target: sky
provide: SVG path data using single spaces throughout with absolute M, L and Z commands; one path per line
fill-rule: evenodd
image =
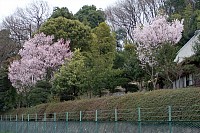
M 94 5 L 98 8 L 100 8 L 104 9 L 108 6 L 113 4 L 118 0 L 45 0 L 43 1 L 47 1 L 52 10 L 54 6 L 55 7 L 66 7 L 74 14 L 84 5 Z M 3 18 L 10 15 L 15 12 L 16 8 L 19 7 L 27 7 L 25 6 L 34 1 L 32 0 L 0 0 L 0 23 L 1 23 Z

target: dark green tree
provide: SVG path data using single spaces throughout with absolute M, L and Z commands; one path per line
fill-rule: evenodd
M 9 79 L 8 78 L 8 67 L 9 63 L 16 54 L 18 52 L 19 48 L 17 44 L 10 38 L 10 32 L 7 30 L 1 30 L 0 33 L 0 69 L 0 111 L 4 111 L 14 107 L 16 107 L 17 95 L 16 89 L 12 87 L 12 85 Z
M 183 15 L 182 15 L 184 19 L 184 29 L 183 36 L 185 40 L 186 38 L 187 42 L 194 34 L 194 33 L 196 30 L 197 29 L 195 19 L 195 13 L 193 9 L 191 4 L 189 4 L 184 8 L 183 13 Z
M 196 28 L 199 29 L 200 29 L 200 10 L 196 10 L 195 13 L 195 18 Z
M 75 15 L 75 16 L 79 21 L 84 23 L 84 24 L 88 25 L 92 28 L 93 28 L 97 27 L 100 23 L 105 21 L 105 16 L 103 11 L 102 10 L 98 10 L 96 7 L 96 6 L 93 5 L 91 6 L 86 5 L 82 7 Z
M 63 7 L 59 8 L 60 7 L 55 7 L 51 16 L 50 17 L 50 18 L 54 18 L 63 17 L 69 19 L 75 19 L 72 13 L 72 12 L 69 11 L 67 7 Z
M 198 40 L 196 41 L 194 47 L 193 45 L 193 50 L 195 55 L 200 57 L 200 36 L 198 36 Z
M 39 81 L 28 93 L 27 100 L 28 106 L 33 106 L 44 103 L 47 103 L 49 98 L 51 94 L 51 90 L 52 86 L 48 81 Z
M 137 57 L 136 50 L 135 46 L 132 44 L 125 44 L 124 49 L 123 51 L 118 51 L 116 56 L 114 64 L 114 68 L 117 68 L 122 70 L 123 72 L 119 78 L 120 85 L 127 90 L 126 91 L 126 92 L 131 91 L 137 91 L 138 89 L 142 90 L 141 82 L 143 79 L 145 75 L 144 71 L 143 70 Z M 137 84 L 136 86 L 132 84 L 133 83 Z
M 174 13 L 181 14 L 184 9 L 185 8 L 187 4 L 186 5 L 187 1 L 188 0 L 166 0 L 165 3 L 165 12 L 169 15 L 176 14 Z
M 184 19 L 184 27 L 183 36 L 180 42 L 179 43 L 180 46 L 182 46 L 189 41 L 189 40 L 194 34 L 197 29 L 199 29 L 200 25 L 200 18 L 198 4 L 199 0 L 167 0 L 165 3 L 165 8 L 166 12 L 169 16 L 171 20 L 176 18 L 180 20 L 180 19 Z
M 0 111 L 5 111 L 12 108 L 16 107 L 17 103 L 16 105 L 17 98 L 15 97 L 17 97 L 17 93 L 15 88 L 13 87 L 12 86 L 12 85 L 9 79 L 8 78 L 7 72 L 8 73 L 7 69 L 2 67 L 1 69 L 0 67 Z
M 67 19 L 63 17 L 60 17 L 56 18 L 52 18 L 50 19 L 42 25 L 39 31 L 44 33 L 47 35 L 54 35 L 56 41 L 61 38 L 65 39 L 66 40 L 70 40 L 70 46 L 71 50 L 74 50 L 74 48 L 79 48 L 83 51 L 88 49 L 88 46 L 91 39 L 91 32 L 89 27 L 87 26 L 86 26 L 77 20 L 73 20 Z
M 101 23 L 99 26 L 93 29 L 93 44 L 92 42 L 90 46 L 90 50 L 86 55 L 87 59 L 86 63 L 87 73 L 87 80 L 88 82 L 86 83 L 92 92 L 96 95 L 97 95 L 101 96 L 102 94 L 103 89 L 110 89 L 114 87 L 115 82 L 113 82 L 116 76 L 120 74 L 120 71 L 116 69 L 113 69 L 113 65 L 115 57 L 116 50 L 115 39 L 113 35 L 111 34 L 109 26 L 105 23 Z
M 195 9 L 200 9 L 200 0 L 195 0 Z
M 167 88 L 172 88 L 173 80 L 177 79 L 180 71 L 180 74 L 182 70 L 179 67 L 176 61 L 175 63 L 174 60 L 177 54 L 178 49 L 176 47 L 168 44 L 164 44 L 155 54 L 157 55 L 155 55 L 157 63 L 157 67 L 156 68 L 159 73 L 159 77 L 158 82 L 161 78 L 163 83 L 164 82 Z M 161 88 L 163 87 L 162 85 Z

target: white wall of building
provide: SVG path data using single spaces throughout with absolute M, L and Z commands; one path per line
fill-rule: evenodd
M 180 63 L 181 62 L 187 57 L 189 57 L 193 55 L 194 55 L 194 53 L 193 48 L 198 40 L 198 36 L 200 35 L 200 30 L 199 30 L 197 31 L 196 31 L 194 36 L 179 50 L 175 59 L 174 58 L 174 62 Z

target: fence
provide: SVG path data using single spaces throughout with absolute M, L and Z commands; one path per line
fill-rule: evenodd
M 0 133 L 48 133 L 63 133 L 67 132 L 72 133 L 200 133 L 200 105 L 194 105 L 192 106 L 174 106 L 151 108 L 146 108 L 124 109 L 103 110 L 85 111 L 70 112 L 58 113 L 30 114 L 14 115 L 1 115 L 0 122 Z

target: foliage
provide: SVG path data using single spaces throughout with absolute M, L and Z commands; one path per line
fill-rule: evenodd
M 135 46 L 133 45 L 135 44 L 126 44 L 124 48 L 125 55 L 126 59 L 125 57 L 124 67 L 126 72 L 126 75 L 131 79 L 137 81 L 141 79 L 139 78 L 141 78 L 143 74 L 142 69 L 140 65 L 140 60 L 139 62 Z
M 11 59 L 12 61 L 12 58 L 16 58 L 16 53 L 18 52 L 19 48 L 17 44 L 10 38 L 10 32 L 7 30 L 1 30 L 0 33 L 0 50 L 1 48 L 0 55 L 0 111 L 4 111 L 15 107 L 17 104 L 17 96 L 16 89 L 12 87 L 12 85 L 9 79 L 8 78 L 8 66 Z
M 74 19 L 74 18 L 73 14 L 69 11 L 67 7 L 61 7 L 63 8 L 55 7 L 52 14 L 50 18 L 54 18 L 63 17 L 69 19 Z
M 65 43 L 63 39 L 62 39 L 57 42 L 53 43 L 53 36 L 46 36 L 45 34 L 41 33 L 42 34 L 37 34 L 31 39 L 24 44 L 23 49 L 21 49 L 19 53 L 21 57 L 21 59 L 19 60 L 13 61 L 9 68 L 9 72 L 8 76 L 13 86 L 19 89 L 18 91 L 24 91 L 22 87 L 29 87 L 34 85 L 40 80 L 47 79 L 51 78 L 52 75 L 55 70 L 66 61 L 68 61 L 65 59 L 70 59 L 71 55 L 71 53 L 69 47 L 69 42 Z
M 200 36 L 198 36 L 198 40 L 196 41 L 194 46 L 193 47 L 194 54 L 198 56 L 200 55 Z
M 122 70 L 123 72 L 119 78 L 120 85 L 127 90 L 125 91 L 127 92 L 131 90 L 131 88 L 135 88 L 135 85 L 132 85 L 132 82 L 137 83 L 141 82 L 142 79 L 145 75 L 140 65 L 140 63 L 137 56 L 136 52 L 136 48 L 135 48 L 134 44 L 126 44 L 123 51 L 119 51 L 117 52 L 114 64 L 114 68 L 117 68 Z M 138 87 L 136 87 L 137 89 L 135 91 L 139 88 L 140 90 L 142 89 L 141 86 L 140 87 L 138 83 Z
M 5 111 L 9 109 L 14 108 L 16 105 L 16 99 L 17 101 L 16 97 L 17 93 L 16 94 L 16 89 L 12 87 L 12 86 L 8 78 L 7 72 L 8 73 L 6 68 L 2 67 L 0 69 L 0 111 Z
M 76 48 L 79 48 L 84 51 L 88 49 L 89 42 L 91 38 L 90 28 L 88 27 L 76 20 L 71 20 L 61 17 L 57 17 L 59 18 L 52 18 L 48 20 L 48 21 L 43 24 L 39 30 L 39 31 L 44 33 L 47 35 L 54 35 L 54 41 L 56 41 L 61 38 L 65 39 L 70 40 L 70 47 L 73 51 L 75 47 Z
M 28 98 L 28 105 L 30 106 L 34 106 L 39 104 L 46 103 L 48 102 L 48 98 L 49 98 L 51 94 L 51 90 L 50 90 L 52 86 L 51 85 L 48 81 L 39 81 L 28 93 L 27 100 Z
M 121 70 L 113 69 L 113 63 L 115 56 L 115 42 L 114 38 L 111 33 L 109 28 L 105 23 L 101 23 L 99 26 L 94 29 L 93 30 L 93 41 L 88 52 L 80 52 L 80 50 L 75 50 L 74 54 L 71 61 L 68 63 L 63 65 L 60 69 L 58 73 L 56 73 L 54 81 L 54 85 L 56 88 L 57 92 L 60 96 L 60 98 L 67 100 L 72 96 L 76 97 L 85 92 L 90 93 L 101 96 L 102 94 L 102 89 L 108 89 L 113 90 L 114 87 L 120 84 L 117 81 L 116 77 L 121 74 Z
M 193 5 L 189 3 L 189 4 L 186 5 L 183 10 L 180 10 L 182 11 L 178 14 L 180 15 L 183 20 L 184 18 L 184 27 L 183 36 L 180 42 L 181 46 L 188 42 L 189 40 L 192 36 L 193 36 L 195 32 L 198 28 L 199 19 L 198 21 L 199 14 L 198 12 L 199 12 L 198 10 L 194 9 L 194 6 Z
M 170 23 L 169 21 L 168 23 L 165 16 L 159 16 L 161 17 L 157 17 L 150 25 L 144 25 L 143 27 L 139 26 L 136 27 L 133 32 L 134 38 L 137 43 L 137 50 L 139 57 L 140 62 L 143 64 L 146 69 L 146 71 L 151 77 L 151 81 L 153 84 L 154 89 L 156 86 L 157 81 L 158 73 L 155 69 L 155 67 L 157 64 L 155 57 L 156 50 L 157 50 L 167 43 L 171 45 L 178 43 L 182 36 L 183 26 L 183 21 L 175 20 Z
M 165 3 L 165 12 L 170 15 L 175 14 L 173 13 L 177 13 L 180 14 L 184 9 L 186 5 L 187 5 L 186 0 L 166 0 Z
M 91 27 L 92 28 L 93 28 L 97 27 L 100 23 L 105 21 L 105 16 L 103 11 L 101 10 L 97 10 L 96 6 L 93 5 L 91 6 L 86 5 L 82 7 L 75 15 L 76 18 L 81 22 Z
M 167 0 L 165 3 L 165 9 L 167 16 L 168 14 L 171 19 L 176 19 L 178 18 L 179 20 L 184 19 L 184 27 L 183 36 L 179 43 L 180 46 L 182 46 L 189 41 L 190 38 L 194 35 L 195 31 L 199 29 L 199 21 L 200 23 L 199 14 L 199 0 Z
M 185 12 L 183 12 L 184 24 L 184 31 L 183 35 L 188 39 L 190 39 L 190 36 L 189 35 L 193 34 L 195 30 L 193 29 L 195 28 L 193 24 L 192 24 L 194 21 L 192 17 L 194 12 L 193 13 L 192 4 L 191 6 L 190 4 L 186 6 L 183 11 Z
M 59 71 L 59 72 L 56 73 L 54 79 L 54 85 L 58 94 L 61 95 L 62 95 L 64 92 L 66 96 L 67 94 L 66 98 L 70 96 L 78 96 L 82 91 L 82 86 L 84 81 L 85 71 L 85 58 L 82 54 L 79 49 L 76 49 L 74 52 L 73 56 L 70 62 L 68 63 L 63 64 Z
M 195 42 L 195 44 L 192 48 L 192 49 L 194 53 L 195 54 L 185 59 L 184 58 L 184 62 L 182 64 L 186 70 L 185 71 L 189 73 L 194 73 L 198 75 L 199 74 L 200 60 L 200 36 L 196 37 L 199 39 Z
M 177 75 L 178 71 L 179 72 L 183 70 L 179 68 L 177 62 L 174 62 L 174 60 L 177 54 L 177 49 L 176 47 L 169 44 L 165 44 L 158 50 L 157 51 L 155 55 L 155 59 L 157 63 L 157 71 L 159 71 L 159 74 L 160 78 L 164 79 L 165 85 L 167 88 L 171 88 L 172 87 L 171 85 L 173 84 L 173 80 L 178 78 Z
M 105 23 L 100 23 L 99 26 L 93 29 L 93 42 L 90 46 L 90 50 L 87 54 L 86 52 L 87 61 L 86 59 L 87 77 L 86 82 L 85 82 L 89 89 L 90 87 L 94 93 L 100 95 L 101 97 L 102 89 L 105 88 L 103 89 L 112 87 L 114 82 L 112 82 L 116 75 L 120 74 L 119 70 L 115 70 L 114 71 L 113 66 L 115 55 L 116 50 L 115 47 L 115 40 L 112 34 L 111 34 L 109 26 Z
M 197 10 L 194 12 L 195 16 L 195 22 L 197 30 L 200 29 L 200 10 Z M 195 28 L 195 30 L 196 30 L 196 29 Z

